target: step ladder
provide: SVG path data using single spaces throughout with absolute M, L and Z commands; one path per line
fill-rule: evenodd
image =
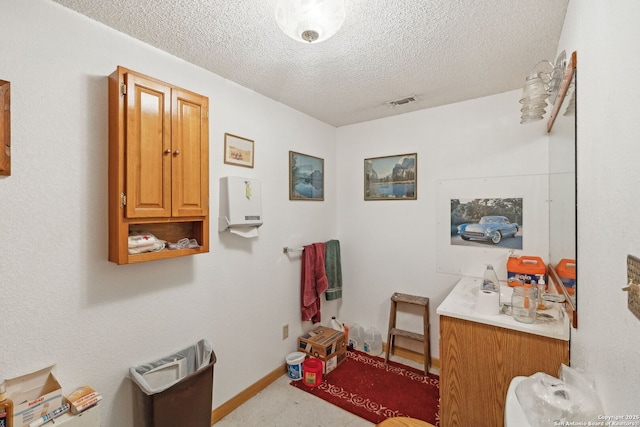
M 430 353 L 429 316 L 429 298 L 399 293 L 394 293 L 391 298 L 391 303 L 385 359 L 385 363 L 388 363 L 390 354 L 393 354 L 393 349 L 395 342 L 395 337 L 400 336 L 413 340 L 423 342 L 424 366 L 425 376 L 431 363 Z M 397 304 L 399 303 L 418 305 L 423 307 L 423 334 L 408 331 L 396 328 L 396 324 Z

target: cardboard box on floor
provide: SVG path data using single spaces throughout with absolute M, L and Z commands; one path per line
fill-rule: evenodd
M 14 403 L 14 408 L 13 427 L 28 427 L 30 423 L 52 411 L 62 406 L 62 390 L 60 385 L 52 372 L 55 366 L 51 366 L 41 370 L 25 375 L 11 379 L 5 380 L 7 395 Z
M 346 359 L 346 345 L 344 332 L 335 330 L 327 327 L 319 326 L 298 338 L 298 350 L 306 353 L 313 357 L 320 359 L 323 363 L 323 374 L 328 374 Z

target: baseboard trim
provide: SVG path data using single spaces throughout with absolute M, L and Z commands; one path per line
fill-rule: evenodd
M 279 378 L 288 371 L 285 363 L 262 378 L 229 400 L 213 410 L 211 416 L 211 425 L 213 425 L 261 391 Z
M 213 410 L 211 414 L 211 425 L 213 425 L 261 391 L 283 375 L 287 373 L 287 365 L 285 363 L 268 374 L 229 400 Z M 394 355 L 423 364 L 423 354 L 407 349 L 395 346 L 394 349 Z M 436 358 L 431 358 L 431 367 L 435 369 L 440 369 L 440 360 Z M 386 343 L 383 343 L 384 348 L 386 352 Z
M 400 347 L 394 345 L 393 351 L 393 355 L 407 359 L 419 363 L 424 363 L 424 358 L 423 354 L 415 351 Z M 432 357 L 431 360 L 431 367 L 435 369 L 440 369 L 440 359 Z M 383 352 L 386 352 L 386 343 L 383 342 Z M 384 357 L 384 355 L 381 356 Z

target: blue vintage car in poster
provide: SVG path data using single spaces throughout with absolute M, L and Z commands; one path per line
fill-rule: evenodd
M 510 222 L 506 216 L 485 216 L 480 219 L 479 223 L 474 223 L 462 224 L 458 226 L 458 233 L 463 240 L 477 239 L 482 240 L 488 240 L 495 244 L 501 243 L 503 237 L 515 237 L 519 229 L 518 224 Z

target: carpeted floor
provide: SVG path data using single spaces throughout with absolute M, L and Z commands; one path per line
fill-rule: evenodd
M 403 416 L 420 419 L 435 425 L 439 426 L 439 376 L 432 374 L 426 375 L 420 370 L 391 361 L 386 365 L 383 358 L 369 356 L 368 354 L 356 351 L 348 351 L 346 360 L 335 370 L 327 375 L 322 383 L 315 387 L 309 387 L 301 381 L 292 381 L 291 385 L 344 409 L 373 423 L 379 423 L 387 418 Z
M 285 373 L 283 376 L 216 423 L 214 427 L 238 427 L 243 426 L 278 427 L 375 427 L 375 424 L 368 421 L 308 393 L 302 392 L 296 388 L 289 385 L 291 381 Z M 393 355 L 391 359 L 413 367 L 420 368 L 421 364 Z

